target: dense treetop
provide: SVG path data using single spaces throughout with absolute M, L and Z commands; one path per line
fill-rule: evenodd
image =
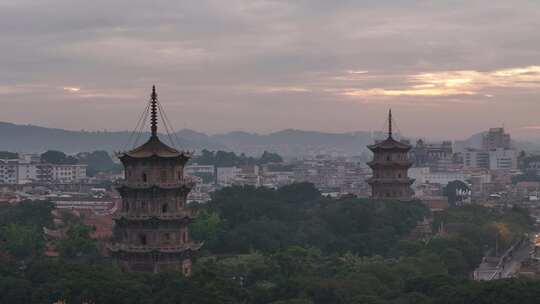
M 253 157 L 242 154 L 238 155 L 233 152 L 220 151 L 211 151 L 203 149 L 200 155 L 194 157 L 190 162 L 195 163 L 201 165 L 213 165 L 217 167 L 227 167 L 247 165 L 262 165 L 270 163 L 279 163 L 284 162 L 280 155 L 266 151 L 258 158 Z
M 486 283 L 470 282 L 469 276 L 497 234 L 502 247 L 509 246 L 530 229 L 531 221 L 526 211 L 518 208 L 493 210 L 478 206 L 456 206 L 435 216 L 434 227 L 448 226 L 448 233 L 425 240 L 409 240 L 410 230 L 429 212 L 421 204 L 390 201 L 373 201 L 353 198 L 335 199 L 323 197 L 312 185 L 301 183 L 274 190 L 265 188 L 231 187 L 215 192 L 210 203 L 196 206 L 199 219 L 190 227 L 193 237 L 206 241 L 204 248 L 195 264 L 193 277 L 185 278 L 179 273 L 147 274 L 124 274 L 107 259 L 99 258 L 97 244 L 88 237 L 91 227 L 84 226 L 78 218 L 64 217 L 64 221 L 69 228 L 66 239 L 57 244 L 61 254 L 58 259 L 43 258 L 43 235 L 40 228 L 51 224 L 51 204 L 44 202 L 27 202 L 13 206 L 0 206 L 0 303 L 50 303 L 61 300 L 71 303 L 204 303 L 342 304 L 357 303 L 397 304 L 536 303 L 540 295 L 540 282 L 518 279 Z

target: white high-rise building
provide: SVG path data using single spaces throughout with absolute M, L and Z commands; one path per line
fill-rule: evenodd
M 518 161 L 518 152 L 515 150 L 500 148 L 499 148 L 489 151 L 489 170 L 510 170 L 517 169 Z

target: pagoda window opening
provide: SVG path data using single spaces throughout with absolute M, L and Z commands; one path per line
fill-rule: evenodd
M 183 243 L 187 243 L 187 233 L 185 230 L 182 234 L 182 241 Z
M 166 202 L 164 205 L 163 203 L 161 210 L 162 208 L 162 213 L 167 213 L 168 211 L 168 205 Z
M 166 232 L 168 233 L 164 233 L 163 236 L 163 243 L 166 244 L 170 244 L 171 237 L 170 233 Z
M 143 172 L 142 175 L 142 182 L 146 183 L 147 181 L 147 174 Z
M 386 158 L 387 161 L 391 161 L 391 157 L 389 154 Z
M 139 234 L 139 243 L 144 246 L 145 245 L 147 244 L 147 239 L 145 234 Z
M 164 183 L 167 182 L 167 174 L 166 170 L 162 170 L 161 173 L 161 177 L 160 175 L 161 181 L 162 182 Z

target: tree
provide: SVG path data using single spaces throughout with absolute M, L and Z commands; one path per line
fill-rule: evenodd
M 121 170 L 121 166 L 113 161 L 110 155 L 105 151 L 96 151 L 88 153 L 80 153 L 76 155 L 80 163 L 87 165 L 87 175 L 92 176 L 99 172 L 111 172 L 109 171 L 120 172 Z
M 0 159 L 16 159 L 20 156 L 16 153 L 6 151 L 0 151 Z
M 0 227 L 0 244 L 3 244 L 2 248 L 6 249 L 11 254 L 17 258 L 22 260 L 37 256 L 42 252 L 44 241 L 43 241 L 41 229 L 35 227 L 12 224 Z
M 457 180 L 448 183 L 446 187 L 444 187 L 443 192 L 444 195 L 448 197 L 448 201 L 450 205 L 454 205 L 458 202 L 462 201 L 463 199 L 462 197 L 458 195 L 458 191 L 460 191 L 465 192 L 470 190 L 468 186 L 464 182 Z
M 58 241 L 58 248 L 61 256 L 65 258 L 71 259 L 76 258 L 81 259 L 96 259 L 99 255 L 98 247 L 96 241 L 90 238 L 90 234 L 95 228 L 90 226 L 82 225 L 74 225 L 68 229 L 67 233 L 66 238 Z
M 77 164 L 77 161 L 78 162 L 76 158 L 72 156 L 68 156 L 64 153 L 60 151 L 53 150 L 49 150 L 44 153 L 40 156 L 42 162 L 46 163 L 55 164 Z
M 261 164 L 276 163 L 282 163 L 283 161 L 282 157 L 278 154 L 277 153 L 273 153 L 266 151 L 264 151 L 258 162 L 258 164 L 263 165 Z

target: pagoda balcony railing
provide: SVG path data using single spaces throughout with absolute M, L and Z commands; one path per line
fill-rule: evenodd
M 114 184 L 118 187 L 141 188 L 141 189 L 150 188 L 154 186 L 162 188 L 171 189 L 178 188 L 182 187 L 191 188 L 195 185 L 195 180 L 190 177 L 184 177 L 183 179 L 170 182 L 132 182 L 124 180 L 115 182 L 117 183 Z
M 373 166 L 389 166 L 389 167 L 397 165 L 400 166 L 409 166 L 413 164 L 413 162 L 409 160 L 391 160 L 389 161 L 385 159 L 375 159 L 369 162 L 368 161 L 368 165 Z
M 146 220 L 154 218 L 164 220 L 174 220 L 186 218 L 193 218 L 194 213 L 190 208 L 185 210 L 172 212 L 165 212 L 167 213 L 159 212 L 138 213 L 136 212 L 122 212 L 124 211 L 117 212 L 113 215 L 113 219 L 117 219 L 124 218 L 130 220 Z
M 196 244 L 191 242 L 180 245 L 143 245 L 121 244 L 112 244 L 108 246 L 110 250 L 116 252 L 120 251 L 131 252 L 138 252 L 142 253 L 153 252 L 161 252 L 165 253 L 169 252 L 172 253 L 179 252 L 183 252 L 187 250 L 198 250 L 201 246 L 201 244 Z
M 368 183 L 389 183 L 387 184 L 396 183 L 410 183 L 414 182 L 414 179 L 410 178 L 402 178 L 382 177 L 372 177 L 367 180 Z

